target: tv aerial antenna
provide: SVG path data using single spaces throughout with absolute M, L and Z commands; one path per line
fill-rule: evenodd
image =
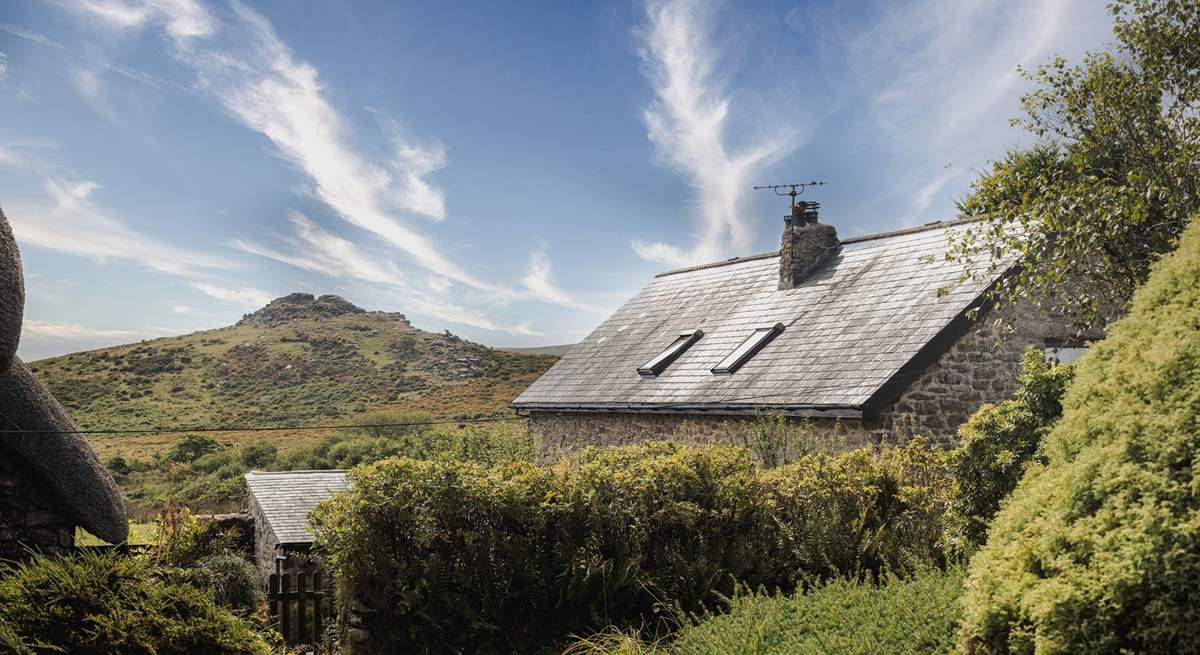
M 794 210 L 796 206 L 796 197 L 802 194 L 807 188 L 817 186 L 823 186 L 827 182 L 814 180 L 807 183 L 802 183 L 775 185 L 753 186 L 753 190 L 772 190 L 777 196 L 790 196 L 791 206 Z M 789 191 L 782 191 L 787 188 Z

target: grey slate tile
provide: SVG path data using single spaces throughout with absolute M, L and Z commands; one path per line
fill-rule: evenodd
M 751 258 L 659 275 L 529 387 L 512 403 L 519 409 L 552 409 L 583 405 L 736 403 L 748 408 L 769 403 L 811 407 L 861 405 L 952 320 L 972 305 L 992 280 L 959 281 L 961 269 L 944 258 L 949 234 L 967 229 L 962 223 L 937 225 L 921 231 L 844 243 L 839 254 L 796 289 L 777 290 L 779 256 Z M 753 331 L 778 322 L 786 328 L 732 376 L 713 376 L 709 370 Z M 662 351 L 680 332 L 702 328 L 705 335 L 656 378 L 642 378 L 635 369 Z M 937 288 L 950 290 L 939 299 Z

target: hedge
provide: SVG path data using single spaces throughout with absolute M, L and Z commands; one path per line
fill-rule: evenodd
M 606 626 L 656 625 L 656 617 L 712 607 L 740 584 L 787 591 L 835 574 L 906 570 L 940 560 L 941 515 L 950 498 L 946 457 L 918 441 L 902 448 L 806 456 L 792 464 L 767 471 L 757 468 L 745 450 L 719 446 L 687 447 L 665 442 L 586 451 L 548 467 L 519 462 L 492 467 L 453 461 L 388 460 L 350 472 L 350 490 L 319 506 L 312 516 L 318 549 L 339 576 L 344 604 L 369 589 L 368 603 L 378 611 L 366 626 L 382 648 L 402 652 L 506 652 L 534 648 Z
M 1136 293 L 1129 315 L 1113 326 L 1108 337 L 1077 364 L 1076 380 L 1065 396 L 1063 418 L 1045 440 L 1046 465 L 1032 467 L 991 525 L 987 545 L 972 559 L 965 595 L 965 617 L 960 641 L 966 653 L 1096 653 L 1200 653 L 1196 630 L 1200 623 L 1200 370 L 1200 224 L 1193 223 L 1182 236 L 1177 252 L 1157 262 L 1146 285 Z

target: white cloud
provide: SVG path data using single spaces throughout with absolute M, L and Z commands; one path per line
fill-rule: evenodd
M 965 188 L 973 170 L 1002 155 L 1004 151 L 1029 139 L 1008 122 L 1020 113 L 1018 98 L 1028 86 L 1015 71 L 1018 66 L 1033 68 L 1058 53 L 1075 58 L 1084 50 L 1102 47 L 1111 35 L 1111 19 L 1100 2 L 1089 0 L 1014 0 L 1007 2 L 962 2 L 958 0 L 919 0 L 905 3 L 885 3 L 875 22 L 851 34 L 844 27 L 806 33 L 850 43 L 846 51 L 851 81 L 866 93 L 865 121 L 854 128 L 869 145 L 922 163 L 900 172 L 887 192 L 909 202 L 909 223 L 932 219 L 926 213 L 939 193 Z
M 394 265 L 377 263 L 353 243 L 318 227 L 300 212 L 290 212 L 289 219 L 293 226 L 293 236 L 283 238 L 292 251 L 286 252 L 242 240 L 234 240 L 231 245 L 239 250 L 285 263 L 295 267 L 333 277 L 350 277 L 368 282 L 402 286 L 410 282 Z
M 5 212 L 21 245 L 30 245 L 102 261 L 117 259 L 132 261 L 151 270 L 186 277 L 205 277 L 208 271 L 234 268 L 233 264 L 225 259 L 174 246 L 131 228 L 109 210 L 95 203 L 91 196 L 101 186 L 93 181 L 73 181 L 52 178 L 44 180 L 44 188 L 50 198 L 48 203 L 13 202 Z
M 715 69 L 720 54 L 710 42 L 713 8 L 704 0 L 651 0 L 647 6 L 648 20 L 642 32 L 641 56 L 657 99 L 644 113 L 650 139 L 660 160 L 684 176 L 696 194 L 699 228 L 690 250 L 669 244 L 634 241 L 635 251 L 644 258 L 674 266 L 716 260 L 730 247 L 739 252 L 748 247 L 753 236 L 751 227 L 740 210 L 754 178 L 765 166 L 794 151 L 799 139 L 795 129 L 785 126 L 769 131 L 772 138 L 734 149 L 727 143 L 731 100 Z
M 309 176 L 314 185 L 310 192 L 345 220 L 375 234 L 409 255 L 417 264 L 437 274 L 481 290 L 504 292 L 503 287 L 472 275 L 440 252 L 433 240 L 409 227 L 401 216 L 406 212 L 442 221 L 446 215 L 443 193 L 426 179 L 445 165 L 444 147 L 434 140 L 422 144 L 408 138 L 388 120 L 384 120 L 394 150 L 387 162 L 377 163 L 354 148 L 343 118 L 331 104 L 317 70 L 307 62 L 297 60 L 266 19 L 235 0 L 232 5 L 232 22 L 223 26 L 200 5 L 190 0 L 144 0 L 137 2 L 110 0 L 74 0 L 69 7 L 119 27 L 138 27 L 155 22 L 163 24 L 176 43 L 170 55 L 196 71 L 200 88 L 212 95 L 233 118 L 270 139 L 282 157 Z M 215 37 L 223 27 L 229 49 L 191 37 Z
M 93 100 L 102 98 L 104 94 L 103 87 L 97 71 L 93 69 L 77 69 L 72 72 L 71 78 L 76 90 L 85 97 Z
M 190 285 L 197 290 L 218 300 L 232 304 L 257 309 L 265 305 L 275 298 L 270 293 L 259 289 L 246 287 L 236 288 L 224 287 L 209 283 L 195 282 Z
M 42 358 L 105 347 L 164 336 L 170 332 L 154 329 L 119 329 L 101 328 L 71 323 L 64 323 L 27 319 L 23 323 L 19 351 L 20 356 L 26 361 L 34 361 Z
M 161 22 L 165 27 L 166 32 L 174 39 L 181 41 L 214 34 L 218 26 L 216 19 L 201 5 L 190 0 L 59 0 L 60 3 L 75 11 L 101 20 L 110 26 L 121 29 L 139 29 L 153 22 Z
M 21 157 L 14 153 L 12 149 L 7 147 L 3 144 L 0 144 L 0 165 L 13 166 L 20 166 L 23 162 Z
M 84 63 L 92 67 L 106 70 L 148 87 L 155 88 L 170 88 L 176 91 L 185 92 L 191 92 L 190 88 L 172 81 L 166 80 L 141 70 L 115 64 L 105 59 L 77 51 L 44 35 L 13 24 L 0 23 L 0 31 L 59 52 L 71 58 Z
M 6 81 L 8 77 L 8 61 L 6 53 L 0 51 L 0 83 Z
M 185 304 L 172 306 L 172 312 L 179 315 L 190 316 L 196 316 L 200 313 L 194 308 Z
M 34 338 L 79 339 L 89 338 L 122 339 L 128 340 L 142 337 L 145 333 L 129 330 L 121 330 L 94 328 L 75 324 L 57 323 L 35 320 L 24 320 L 22 326 L 22 335 Z
M 286 249 L 275 248 L 244 240 L 236 240 L 231 243 L 232 247 L 248 253 L 267 258 L 301 269 L 338 279 L 350 279 L 387 288 L 385 294 L 394 297 L 407 311 L 481 329 L 519 334 L 535 334 L 527 324 L 512 326 L 497 323 L 480 312 L 462 307 L 457 303 L 444 277 L 432 276 L 423 282 L 406 275 L 389 262 L 383 262 L 346 239 L 320 228 L 308 218 L 297 212 L 292 212 L 289 218 L 293 228 L 292 234 L 281 239 Z
M 578 300 L 565 291 L 558 287 L 554 280 L 551 261 L 544 250 L 534 250 L 531 256 L 529 270 L 523 281 L 525 286 L 536 298 L 565 307 L 591 312 L 603 313 L 603 311 Z
M 407 225 L 402 216 L 405 212 L 439 220 L 446 216 L 442 192 L 429 183 L 427 176 L 445 165 L 445 151 L 437 141 L 421 144 L 405 137 L 392 123 L 384 120 L 394 153 L 387 162 L 377 163 L 354 148 L 342 117 L 331 104 L 317 70 L 306 62 L 297 60 L 264 18 L 237 2 L 233 6 L 236 23 L 230 25 L 235 50 L 205 49 L 192 44 L 173 50 L 174 57 L 197 70 L 200 87 L 215 97 L 232 117 L 271 140 L 282 157 L 309 176 L 313 183 L 311 193 L 345 220 L 380 237 L 402 251 L 427 270 L 478 289 L 501 292 L 500 286 L 472 275 L 440 252 L 434 241 Z

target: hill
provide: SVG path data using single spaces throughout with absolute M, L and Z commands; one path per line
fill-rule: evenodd
M 547 354 L 562 357 L 566 354 L 578 344 L 564 344 L 562 345 L 557 345 L 533 347 L 520 347 L 504 348 L 504 350 L 511 352 L 529 354 Z
M 40 360 L 30 366 L 69 410 L 82 429 L 140 429 L 167 426 L 183 428 L 203 426 L 266 426 L 345 422 L 357 414 L 377 410 L 399 410 L 455 419 L 510 414 L 509 402 L 558 358 L 551 356 L 494 350 L 447 333 L 433 333 L 414 328 L 403 314 L 364 310 L 337 296 L 295 293 L 277 299 L 228 327 Z M 90 439 L 102 457 L 115 453 L 145 457 L 161 451 L 179 434 L 95 436 Z M 323 436 L 317 430 L 273 434 L 282 452 Z M 228 445 L 250 436 L 232 431 L 215 437 Z

